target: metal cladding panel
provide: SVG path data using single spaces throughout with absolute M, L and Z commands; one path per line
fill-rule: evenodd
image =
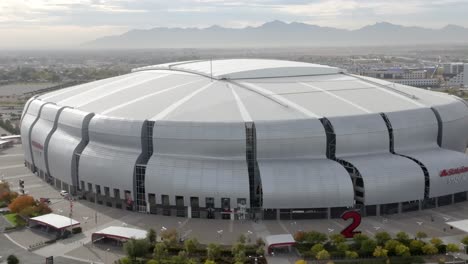
M 441 148 L 437 144 L 437 133 L 438 127 L 436 118 L 431 109 L 423 109 L 416 111 L 409 111 L 392 113 L 388 113 L 387 115 L 394 128 L 394 140 L 395 152 L 414 158 L 424 164 L 428 171 L 430 179 L 430 186 L 429 197 L 435 197 L 468 190 L 468 172 L 463 172 L 463 167 L 468 165 L 468 157 L 463 153 L 458 152 Z M 447 171 L 451 170 L 457 172 L 450 175 L 442 175 L 443 170 Z
M 47 103 L 40 100 L 33 100 L 30 104 L 27 111 L 24 115 L 21 124 L 21 134 L 22 144 L 24 152 L 24 158 L 27 162 L 32 163 L 33 161 L 31 154 L 32 146 L 31 147 L 30 134 L 31 130 L 34 123 L 39 116 L 42 105 Z
M 129 75 L 125 75 L 121 76 L 118 76 L 95 81 L 61 89 L 55 91 L 49 92 L 38 97 L 42 100 L 50 102 L 54 102 L 56 103 L 67 98 L 94 88 L 106 84 L 113 83 L 118 80 L 126 78 Z
M 262 180 L 263 200 L 263 208 L 317 208 L 353 206 L 354 200 L 353 186 L 349 175 L 343 167 L 337 163 L 333 161 L 325 159 L 294 159 L 292 160 L 282 159 L 280 160 L 259 160 L 258 164 Z
M 326 137 L 324 129 L 319 119 L 305 119 L 301 120 L 266 122 L 256 122 L 257 142 L 257 159 L 262 181 L 263 203 L 263 208 L 316 208 L 352 206 L 354 202 L 353 184 L 347 172 L 339 163 L 326 159 Z
M 21 116 L 21 120 L 22 120 L 28 109 L 32 101 L 34 101 L 36 97 L 32 97 L 25 103 L 25 107 L 24 105 Z
M 237 205 L 237 198 L 244 198 L 249 205 L 249 176 L 247 171 L 245 126 L 244 122 L 232 123 L 205 123 L 157 121 L 153 131 L 153 142 L 154 152 L 147 165 L 145 180 L 145 192 L 156 194 L 157 202 L 161 204 L 161 195 L 169 195 L 170 205 L 175 205 L 175 196 L 184 196 L 184 201 L 187 206 L 191 197 L 199 197 L 200 206 L 204 207 L 206 197 L 215 197 L 215 207 L 221 207 L 221 198 L 230 198 L 232 206 Z
M 391 154 L 389 151 L 389 137 L 388 130 L 382 117 L 378 113 L 344 118 L 329 118 L 330 121 L 334 128 L 336 136 L 336 157 L 349 162 L 357 168 L 363 178 L 365 193 L 365 205 L 382 204 L 424 199 L 424 175 L 422 169 L 414 162 L 406 158 Z
M 31 138 L 31 142 L 33 142 L 32 151 L 35 164 L 37 168 L 47 173 L 46 155 L 47 147 L 47 139 L 49 135 L 53 130 L 56 117 L 61 107 L 52 104 L 48 104 L 43 107 L 39 118 L 36 123 L 32 129 Z M 42 145 L 42 148 L 38 147 Z
M 136 121 L 124 119 L 110 118 L 98 115 L 95 115 L 92 119 L 89 125 L 89 142 L 80 157 L 79 168 L 79 174 L 80 180 L 90 183 L 96 184 L 101 186 L 101 193 L 104 193 L 104 187 L 109 187 L 111 197 L 114 195 L 113 189 L 120 189 L 121 198 L 125 191 L 129 191 L 133 194 L 133 179 L 136 162 L 142 150 L 141 145 L 141 140 L 143 121 Z
M 468 189 L 468 172 L 464 172 L 463 168 L 468 167 L 468 157 L 464 154 L 459 152 L 438 148 L 433 149 L 407 151 L 403 154 L 413 157 L 423 163 L 426 167 L 430 176 L 430 186 L 429 197 L 435 197 L 467 191 Z M 448 175 L 444 176 L 443 171 L 447 171 Z
M 75 150 L 82 140 L 83 134 L 83 123 L 86 117 L 91 114 L 74 109 L 64 109 L 61 113 L 57 123 L 57 129 L 51 137 L 49 143 L 47 154 L 48 154 L 49 168 L 51 176 L 69 184 L 75 185 L 79 184 L 74 182 L 72 172 L 73 155 Z
M 325 131 L 319 119 L 298 119 L 300 120 L 276 121 L 261 121 L 255 122 L 257 143 L 257 159 L 280 159 L 301 158 L 326 159 L 326 136 Z
M 102 94 L 99 96 L 90 98 L 87 104 L 81 106 L 80 108 L 86 109 L 86 111 L 93 112 L 105 115 L 104 111 L 120 105 L 125 105 L 134 100 L 159 91 L 161 96 L 165 94 L 162 91 L 172 87 L 179 86 L 184 83 L 193 82 L 200 79 L 198 76 L 193 76 L 177 74 L 171 74 L 155 73 L 153 79 L 136 80 L 134 86 L 123 86 L 122 89 L 117 88 L 107 93 Z M 134 102 L 137 104 L 140 102 Z
M 410 201 L 419 200 L 424 199 L 424 173 L 418 164 L 406 158 L 388 153 L 357 156 L 349 156 L 342 158 L 355 166 L 359 171 L 362 176 L 364 182 L 365 196 L 365 205 L 383 204 Z
M 219 121 L 230 122 L 236 122 L 243 121 L 235 98 L 232 91 L 232 84 L 217 82 L 202 91 L 183 104 L 165 117 L 166 120 L 202 122 L 215 122 Z
M 379 114 L 367 114 L 365 115 L 361 115 L 346 117 L 332 117 L 328 118 L 333 126 L 336 136 L 336 156 L 339 157 L 351 155 L 370 155 L 373 153 L 389 153 L 389 137 L 388 130 L 385 123 Z
M 174 89 L 171 89 L 161 94 L 152 94 L 144 95 L 136 102 L 111 111 L 112 112 L 105 113 L 109 110 L 104 111 L 103 113 L 114 116 L 125 118 L 134 119 L 138 118 L 142 120 L 151 118 L 168 108 L 176 102 L 188 94 L 210 83 L 210 80 L 202 80 L 202 81 L 191 84 L 178 87 Z
M 443 130 L 442 135 L 442 148 L 444 148 L 464 153 L 466 149 L 468 141 L 468 107 L 460 99 L 449 104 L 436 106 L 434 107 L 438 112 L 441 118 Z
M 297 119 L 306 118 L 307 116 L 289 107 L 285 107 L 279 104 L 278 102 L 267 97 L 262 96 L 255 92 L 238 86 L 233 86 L 233 89 L 238 96 L 240 100 L 247 110 L 253 120 L 257 121 L 264 120 L 282 120 Z M 257 106 L 261 105 L 261 107 Z
M 386 114 L 393 128 L 394 144 L 394 148 L 397 153 L 402 154 L 401 152 L 418 148 L 438 148 L 437 142 L 438 130 L 438 125 L 436 117 L 433 111 L 429 108 L 422 108 L 420 109 L 387 113 Z
M 117 89 L 122 89 L 128 86 L 132 86 L 139 82 L 144 81 L 153 77 L 160 74 L 155 74 L 140 72 L 142 73 L 136 73 L 128 74 L 118 78 L 107 81 L 103 83 L 97 83 L 90 86 L 90 89 L 82 90 L 80 89 L 75 91 L 73 87 L 68 89 L 74 91 L 68 96 L 57 102 L 58 105 L 77 106 L 85 104 L 89 101 L 108 93 L 111 93 Z M 86 110 L 84 107 L 82 110 Z

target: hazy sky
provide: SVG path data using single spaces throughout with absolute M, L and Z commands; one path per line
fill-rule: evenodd
M 353 29 L 366 25 L 384 21 L 404 25 L 439 28 L 451 23 L 468 27 L 468 0 L 299 0 L 134 0 L 0 0 L 0 48 L 41 48 L 72 47 L 101 36 L 118 34 L 134 28 L 173 27 L 207 27 L 214 24 L 229 27 L 257 26 L 270 20 L 296 21 L 325 26 Z

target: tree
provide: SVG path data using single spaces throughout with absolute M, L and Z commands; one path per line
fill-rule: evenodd
M 221 254 L 221 246 L 217 244 L 211 243 L 207 246 L 207 255 L 208 259 L 212 260 L 216 260 L 220 258 Z
M 155 230 L 152 228 L 151 227 L 148 231 L 147 236 L 147 240 L 152 244 L 150 245 L 154 245 L 156 243 L 156 239 L 157 235 Z
M 395 246 L 395 254 L 399 256 L 408 256 L 412 255 L 410 253 L 409 247 L 406 246 L 402 244 Z
M 19 259 L 14 255 L 9 255 L 7 258 L 7 264 L 17 264 L 19 263 Z
M 408 234 L 402 231 L 401 231 L 396 234 L 396 240 L 405 245 L 409 245 L 410 239 Z
M 234 255 L 234 261 L 236 262 L 245 263 L 247 259 L 246 254 L 245 256 L 245 251 L 243 250 L 238 252 Z
M 257 238 L 256 243 L 257 247 L 264 247 L 265 245 L 265 241 L 261 238 Z
M 344 243 L 346 241 L 345 237 L 341 234 L 332 234 L 331 236 L 330 234 L 330 239 L 335 246 L 339 244 L 340 243 Z
M 466 246 L 468 246 L 468 236 L 466 236 L 462 238 L 461 243 L 462 243 Z
M 308 263 L 304 260 L 298 260 L 294 263 L 297 264 L 306 264 Z
M 344 252 L 343 253 L 347 251 L 349 248 L 349 246 L 345 243 L 340 243 L 336 245 L 336 249 L 340 252 Z
M 438 247 L 443 244 L 443 241 L 439 238 L 435 238 L 435 237 L 431 239 L 430 242 L 436 247 Z
M 378 246 L 384 246 L 387 241 L 391 240 L 391 237 L 389 233 L 387 232 L 378 232 L 375 234 L 375 238 Z
M 457 244 L 449 243 L 448 242 L 446 249 L 447 252 L 458 252 L 460 249 L 458 245 Z
M 303 242 L 305 240 L 305 236 L 306 232 L 302 231 L 299 231 L 295 233 L 294 236 L 294 240 L 297 242 Z
M 203 263 L 206 264 L 216 264 L 216 262 L 212 260 L 208 259 Z
M 188 260 L 189 260 L 188 257 L 187 252 L 183 251 L 179 251 L 178 255 L 172 257 L 172 262 L 175 264 L 187 264 Z
M 241 252 L 244 252 L 245 254 L 245 244 L 237 242 L 237 243 L 234 244 L 231 249 L 232 255 L 234 255 L 234 256 Z
M 190 255 L 194 254 L 197 250 L 199 246 L 199 243 L 197 239 L 196 238 L 192 238 L 184 241 L 184 247 L 186 252 Z
M 354 243 L 353 247 L 357 249 L 360 249 L 361 247 L 361 243 L 364 241 L 369 239 L 370 238 L 366 235 L 362 234 L 358 234 L 354 235 L 353 239 Z
M 375 241 L 372 239 L 368 239 L 363 241 L 362 240 L 361 246 L 359 250 L 360 255 L 365 256 L 371 255 L 374 251 L 377 245 Z
M 322 244 L 316 244 L 311 247 L 311 252 L 313 256 L 316 256 L 318 253 L 319 252 L 323 250 L 324 250 L 324 248 Z
M 166 244 L 164 243 L 157 243 L 154 248 L 153 255 L 156 260 L 161 261 L 166 258 L 167 258 L 168 254 L 168 250 Z
M 150 260 L 149 260 L 145 263 L 148 264 L 160 264 L 160 262 L 156 260 L 152 259 Z
M 238 241 L 240 243 L 245 244 L 246 242 L 246 236 L 243 234 L 239 235 L 237 242 Z
M 129 240 L 124 244 L 124 249 L 128 257 L 132 260 L 136 260 L 136 258 L 145 256 L 148 251 L 149 247 L 149 242 L 145 239 L 133 239 L 133 238 Z
M 320 251 L 315 255 L 317 256 L 315 256 L 317 260 L 325 260 L 330 259 L 330 255 L 328 251 L 324 249 Z
M 23 195 L 18 197 L 11 202 L 8 207 L 12 213 L 20 213 L 21 211 L 29 206 L 35 206 L 36 204 L 36 202 L 32 196 L 27 195 Z
M 374 251 L 373 254 L 374 257 L 387 257 L 388 252 L 389 251 L 380 246 L 377 246 Z
M 395 254 L 396 252 L 395 250 L 397 246 L 401 244 L 400 242 L 392 239 L 392 240 L 387 241 L 385 244 L 385 249 L 391 254 Z
M 346 258 L 351 259 L 355 259 L 359 257 L 358 253 L 354 251 L 346 251 L 345 254 Z
M 411 254 L 416 255 L 418 255 L 422 253 L 422 248 L 426 243 L 420 240 L 411 240 L 409 246 Z
M 311 232 L 306 232 L 304 236 L 304 240 L 308 243 L 313 244 L 322 243 L 326 242 L 327 238 L 328 237 L 324 234 L 319 232 L 313 231 L 309 231 Z
M 422 252 L 427 255 L 433 255 L 438 253 L 438 251 L 437 247 L 432 244 L 427 244 L 422 247 Z
M 427 238 L 427 234 L 425 232 L 419 231 L 416 233 L 416 238 L 420 240 L 426 238 Z

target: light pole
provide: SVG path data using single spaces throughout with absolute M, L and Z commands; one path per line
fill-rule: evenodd
M 108 262 L 107 261 L 107 255 L 109 254 L 110 248 L 106 249 L 106 263 L 104 264 L 110 263 Z

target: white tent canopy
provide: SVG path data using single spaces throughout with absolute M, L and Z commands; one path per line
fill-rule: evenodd
M 464 219 L 466 220 L 461 220 L 457 221 L 447 222 L 448 225 L 463 231 L 466 232 L 468 232 L 468 219 Z
M 281 247 L 294 245 L 296 242 L 292 235 L 290 234 L 281 234 L 277 235 L 273 235 L 267 236 L 265 238 L 266 245 L 269 253 L 270 253 L 272 248 L 275 247 Z
M 30 218 L 30 221 L 34 221 L 35 222 L 53 227 L 57 229 L 62 229 L 80 224 L 81 223 L 77 221 L 68 217 L 56 214 L 51 213 L 49 214 L 48 214 L 32 218 Z
M 125 227 L 117 226 L 110 226 L 108 227 L 93 233 L 92 236 L 92 240 L 95 241 L 95 237 L 105 237 L 123 240 L 127 240 L 131 238 L 138 239 L 143 239 L 147 237 L 147 231 L 134 228 Z

